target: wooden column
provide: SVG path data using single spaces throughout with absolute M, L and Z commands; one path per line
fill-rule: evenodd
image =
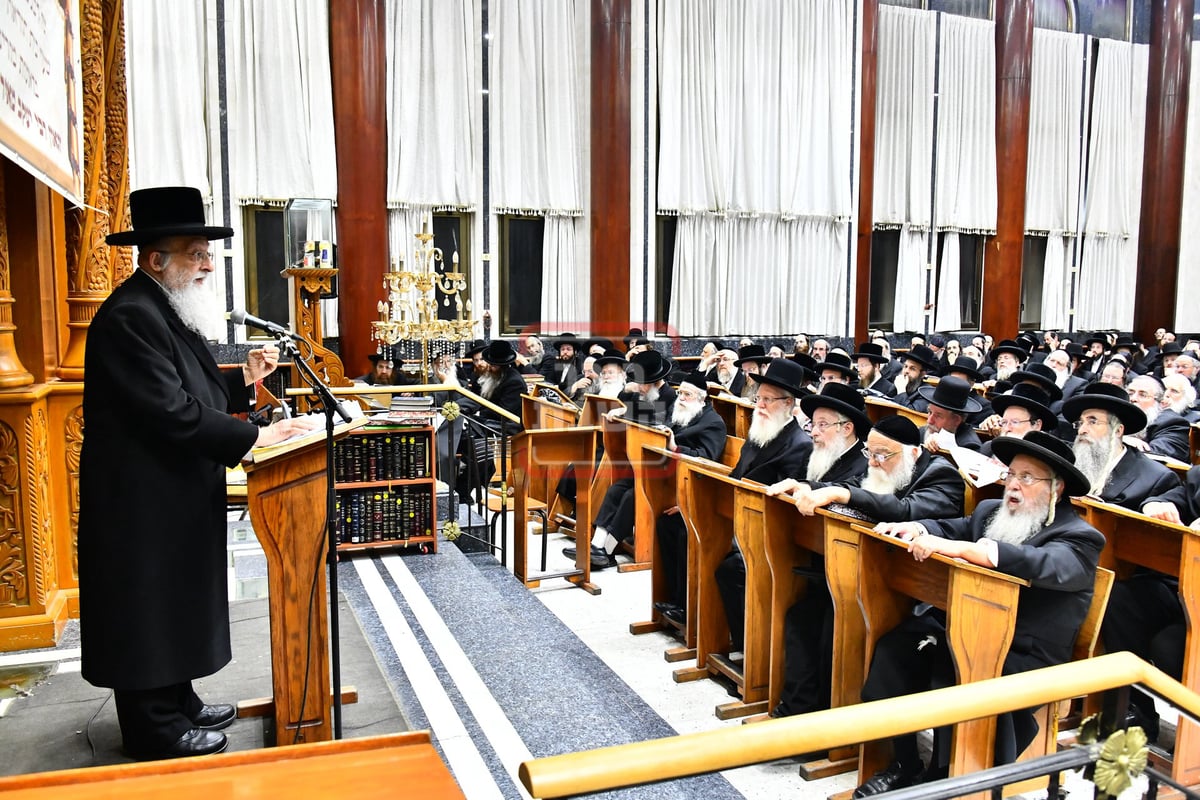
M 997 233 L 988 243 L 983 274 L 981 328 L 998 339 L 1015 337 L 1019 327 L 1027 168 L 1033 34 L 1033 0 L 997 0 L 995 8 L 997 99 L 996 116 L 997 204 Z
M 873 223 L 873 189 L 874 183 L 877 83 L 878 33 L 878 0 L 863 0 L 863 27 L 861 77 L 860 159 L 857 247 L 853 336 L 856 343 L 866 342 L 868 337 Z
M 338 178 L 337 225 L 338 267 L 340 271 L 339 309 L 341 361 L 352 371 L 366 363 L 368 354 L 376 350 L 370 335 L 370 322 L 377 318 L 376 305 L 382 297 L 382 276 L 387 267 L 388 247 L 386 197 L 387 157 L 385 3 L 381 0 L 329 0 L 331 70 Z
M 590 332 L 607 335 L 623 333 L 629 326 L 630 267 L 631 55 L 631 0 L 591 0 L 591 23 L 591 209 Z
M 1176 302 L 1188 102 L 1194 0 L 1151 0 L 1151 28 L 1141 204 L 1133 331 L 1143 341 L 1152 341 L 1153 332 L 1158 326 L 1173 327 Z

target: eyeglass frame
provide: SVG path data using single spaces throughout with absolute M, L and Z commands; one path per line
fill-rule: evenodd
M 190 251 L 166 250 L 155 250 L 154 252 L 164 255 L 178 255 L 186 257 L 194 265 L 199 265 L 206 262 L 210 264 L 215 263 L 216 254 L 212 251 L 204 251 L 200 250 Z
M 1050 482 L 1054 480 L 1054 476 L 1043 478 L 1035 476 L 1027 472 L 1020 473 L 1016 473 L 1006 468 L 999 476 L 999 480 L 1005 485 L 1009 482 L 1010 478 L 1015 478 L 1019 484 L 1027 488 L 1031 487 L 1039 482 Z
M 875 463 L 880 465 L 884 464 L 892 458 L 900 454 L 900 450 L 894 451 L 890 453 L 878 453 L 871 451 L 869 447 L 865 446 L 860 450 L 869 463 Z
M 824 422 L 818 423 L 814 421 L 810 423 L 810 429 L 816 429 L 821 431 L 822 433 L 830 428 L 847 424 L 852 421 L 848 419 L 841 419 L 834 422 Z
M 1034 421 L 1034 417 L 1029 417 L 1022 420 L 1013 420 L 1002 418 L 996 423 L 1000 428 L 1009 429 L 1014 425 L 1023 423 L 1030 424 Z
M 793 397 L 787 395 L 780 397 L 766 397 L 756 393 L 748 398 L 753 404 L 757 405 L 760 401 L 768 404 L 769 405 L 772 403 L 787 400 L 795 401 Z

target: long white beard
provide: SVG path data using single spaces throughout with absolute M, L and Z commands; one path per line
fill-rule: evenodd
M 1000 381 L 1007 381 L 1018 368 L 1012 367 L 1014 368 L 997 368 L 996 373 L 996 379 Z
M 208 289 L 204 282 L 195 282 L 190 275 L 187 280 L 178 282 L 167 280 L 162 284 L 170 305 L 180 318 L 186 327 L 203 337 L 211 335 L 220 322 L 221 308 L 217 303 L 217 299 Z
M 1169 409 L 1177 414 L 1182 415 L 1186 413 L 1189 409 L 1189 404 L 1186 397 L 1182 397 L 1177 401 L 1169 406 Z
M 1144 436 L 1147 428 L 1154 423 L 1161 412 L 1161 407 L 1156 404 L 1147 409 L 1143 409 L 1147 419 L 1146 426 L 1141 432 Z
M 677 397 L 672 412 L 672 424 L 677 430 L 691 424 L 704 410 L 704 401 L 688 401 L 681 397 Z
M 1076 461 L 1076 466 L 1090 482 L 1091 493 L 1099 495 L 1107 481 L 1118 450 L 1124 446 L 1116 436 L 1116 432 L 1113 428 L 1106 437 L 1097 441 L 1077 441 L 1072 445 Z
M 996 541 L 1019 545 L 1038 533 L 1046 522 L 1048 510 L 1045 504 L 1023 504 L 1014 510 L 1003 502 L 987 524 L 984 534 L 985 537 Z
M 873 463 L 868 466 L 867 476 L 860 485 L 862 489 L 880 495 L 895 495 L 907 488 L 912 481 L 917 457 L 906 448 L 901 450 L 900 454 L 897 458 L 902 459 L 891 475 Z
M 499 376 L 489 372 L 480 376 L 479 380 L 480 390 L 480 395 L 486 399 L 490 399 L 495 392 L 500 382 Z
M 624 380 L 618 377 L 612 380 L 607 380 L 601 379 L 596 393 L 601 397 L 612 398 L 616 398 L 624 389 L 625 384 Z
M 1069 369 L 1060 370 L 1054 369 L 1055 375 L 1055 383 L 1060 389 L 1063 388 L 1071 374 Z
M 731 384 L 736 376 L 737 368 L 731 366 L 727 367 L 723 366 L 718 368 L 717 373 L 718 381 L 723 387 L 728 388 Z
M 790 406 L 785 413 L 762 415 L 755 411 L 747 437 L 752 444 L 761 448 L 767 446 L 783 429 L 792 419 Z
M 851 443 L 846 441 L 845 437 L 840 437 L 830 445 L 821 445 L 814 440 L 814 446 L 807 465 L 806 476 L 807 480 L 821 480 L 846 451 Z
M 652 403 L 658 400 L 660 393 L 657 386 L 652 386 L 642 394 L 642 400 L 649 403 Z

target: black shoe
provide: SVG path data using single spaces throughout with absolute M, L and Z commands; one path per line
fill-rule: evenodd
M 768 716 L 772 718 L 784 718 L 792 715 L 792 713 L 786 708 L 782 702 L 778 704 L 768 712 Z
M 609 554 L 601 548 L 598 554 L 594 549 L 591 555 L 591 569 L 597 571 L 616 566 L 618 562 L 614 556 Z
M 233 705 L 224 704 L 209 705 L 205 704 L 196 716 L 191 720 L 196 727 L 204 730 L 217 731 L 228 727 L 236 717 L 236 709 Z
M 577 547 L 565 547 L 562 551 L 564 556 L 573 560 L 575 559 L 577 552 Z M 607 554 L 603 548 L 592 545 L 590 548 L 590 552 L 593 558 L 597 556 L 601 556 Z
M 686 625 L 686 614 L 684 609 L 678 607 L 674 607 L 665 611 L 661 612 L 663 617 L 672 622 L 682 627 Z
M 852 798 L 861 798 L 871 796 L 914 785 L 918 783 L 924 768 L 923 764 L 917 763 L 915 767 L 908 767 L 898 762 L 894 762 L 885 769 L 877 773 L 853 791 Z
M 1157 741 L 1160 730 L 1160 721 L 1156 714 L 1152 719 L 1138 706 L 1130 705 L 1122 725 L 1125 728 L 1137 726 L 1142 728 L 1147 738 L 1147 743 L 1153 743 Z
M 160 750 L 127 750 L 130 756 L 138 760 L 155 760 L 216 754 L 225 750 L 228 744 L 225 734 L 200 728 L 193 728 L 186 732 L 174 743 Z

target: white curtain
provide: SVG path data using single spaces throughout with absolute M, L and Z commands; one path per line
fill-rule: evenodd
M 232 195 L 243 204 L 299 197 L 336 199 L 337 185 L 329 53 L 329 28 L 327 0 L 229 0 L 226 6 L 226 37 L 229 72 L 229 124 Z
M 205 117 L 206 77 L 206 46 L 204 5 L 195 3 L 161 3 L 154 0 L 125 0 L 126 41 L 137 44 L 127 48 L 127 64 L 131 189 L 165 185 L 184 185 L 198 188 L 206 198 L 210 198 L 207 121 Z
M 743 333 L 776 334 L 805 330 L 837 333 L 846 329 L 848 229 L 852 208 L 853 3 L 849 0 L 815 3 L 769 0 L 752 4 L 732 4 L 717 0 L 659 0 L 659 127 L 661 134 L 657 186 L 659 210 L 679 213 L 669 321 L 681 335 Z M 780 274 L 788 276 L 781 292 Z
M 1041 326 L 1048 330 L 1067 330 L 1070 321 L 1068 316 L 1069 296 L 1070 265 L 1075 237 L 1053 233 L 1048 235 L 1044 265 L 1041 295 Z
M 577 46 L 578 20 L 588 18 L 580 10 L 580 1 L 530 3 L 517 0 L 494 0 L 489 7 L 492 22 L 491 79 L 492 191 L 496 214 L 529 213 L 544 216 L 542 319 L 544 328 L 549 320 L 586 320 L 590 315 L 590 284 L 582 233 L 584 201 L 581 161 L 584 113 L 581 108 L 581 55 Z
M 952 331 L 961 328 L 960 276 L 961 272 L 961 259 L 959 235 L 957 231 L 951 230 L 943 234 L 935 311 L 934 329 L 940 331 Z
M 1182 218 L 1185 222 L 1184 233 L 1180 240 L 1177 300 L 1175 312 L 1175 330 L 1190 331 L 1200 330 L 1200 304 L 1190 294 L 1191 288 L 1200 284 L 1200 239 L 1193 235 L 1187 221 L 1196 219 L 1200 212 L 1200 60 L 1198 46 L 1193 43 L 1189 93 L 1189 114 L 1187 126 L 1187 141 L 1184 166 L 1184 181 L 1182 205 Z
M 895 288 L 893 326 L 896 331 L 925 330 L 924 306 L 928 239 L 932 220 L 933 112 L 936 42 L 936 15 L 882 4 L 879 8 L 876 129 L 873 212 L 875 228 L 901 228 Z
M 1083 329 L 1106 327 L 1132 328 L 1144 137 L 1148 46 L 1100 39 L 1095 71 L 1091 134 L 1088 164 L 1085 230 L 1076 302 L 1076 327 Z

